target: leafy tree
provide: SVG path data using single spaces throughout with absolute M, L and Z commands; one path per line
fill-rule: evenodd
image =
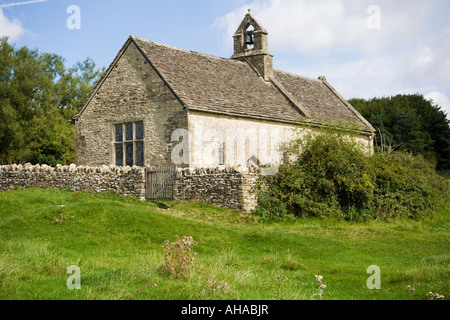
M 58 163 L 67 164 L 74 161 L 74 126 L 68 121 L 79 109 L 100 77 L 103 71 L 96 68 L 95 63 L 89 58 L 70 68 L 65 67 L 63 58 L 55 54 L 45 53 L 40 53 L 36 50 L 31 50 L 26 47 L 16 48 L 8 42 L 8 38 L 0 38 L 0 163 L 21 163 L 28 162 L 54 165 Z
M 390 97 L 378 98 L 374 98 L 369 100 L 359 99 L 352 99 L 348 101 L 377 129 L 376 144 L 379 146 L 391 146 L 395 149 L 409 151 L 416 155 L 421 155 L 426 159 L 435 165 L 437 169 L 446 170 L 450 169 L 450 125 L 445 113 L 440 108 L 431 101 L 427 100 L 420 94 L 412 95 L 398 95 Z

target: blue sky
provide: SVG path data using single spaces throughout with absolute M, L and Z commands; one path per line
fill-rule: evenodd
M 269 32 L 269 50 L 274 56 L 275 68 L 314 78 L 323 75 L 347 99 L 355 97 L 367 98 L 412 93 L 419 93 L 435 101 L 449 116 L 450 112 L 450 1 L 446 0 L 314 0 L 147 0 L 80 0 L 0 0 L 0 36 L 8 35 L 16 47 L 24 46 L 44 52 L 57 53 L 66 59 L 68 67 L 88 57 L 92 58 L 98 66 L 108 66 L 130 34 L 169 45 L 224 57 L 230 57 L 232 53 L 232 35 L 249 8 Z M 74 13 L 66 11 L 72 4 L 80 8 L 80 29 L 69 29 L 66 22 Z

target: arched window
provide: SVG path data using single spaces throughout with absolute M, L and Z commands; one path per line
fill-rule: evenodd
M 253 49 L 254 47 L 254 28 L 251 24 L 244 33 L 244 38 L 245 48 L 248 49 Z

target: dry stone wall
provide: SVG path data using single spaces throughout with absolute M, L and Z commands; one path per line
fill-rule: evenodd
M 133 196 L 144 199 L 145 195 L 145 169 L 138 167 L 126 167 L 104 166 L 99 167 L 77 166 L 73 164 L 68 166 L 57 165 L 56 167 L 52 167 L 45 165 L 31 165 L 31 164 L 19 165 L 13 164 L 0 166 L 0 190 L 4 191 L 18 188 L 69 189 L 73 191 L 82 191 L 94 193 L 107 192 L 114 192 L 119 194 Z
M 14 164 L 10 165 L 0 165 L 0 192 L 18 188 L 67 189 L 73 191 L 81 191 L 93 193 L 112 192 L 123 195 L 133 196 L 145 201 L 146 176 L 146 169 L 142 167 L 129 167 L 105 166 L 95 167 L 70 165 L 66 166 L 59 165 L 52 167 L 47 165 Z M 249 167 L 227 168 L 178 168 L 173 188 L 174 200 L 191 200 L 203 202 L 223 207 L 251 210 L 256 206 L 256 198 L 252 188 L 259 176 L 259 168 L 254 166 Z
M 258 177 L 259 173 L 259 169 L 254 165 L 249 167 L 241 167 L 233 168 L 229 167 L 207 168 L 187 168 L 178 170 L 174 188 L 174 198 L 178 200 L 192 200 L 199 201 L 223 207 L 244 209 L 249 211 L 256 206 L 256 198 L 252 188 Z

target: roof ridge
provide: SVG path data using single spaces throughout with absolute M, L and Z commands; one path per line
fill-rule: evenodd
M 183 52 L 191 54 L 194 54 L 208 58 L 225 61 L 232 63 L 236 63 L 245 64 L 245 62 L 233 59 L 228 58 L 200 52 L 192 50 L 180 48 L 175 46 L 161 43 L 142 38 L 133 35 L 129 36 L 135 40 L 137 40 L 153 44 L 160 47 L 166 48 Z
M 304 76 L 287 71 L 278 69 L 274 69 L 274 71 L 287 74 L 292 76 L 300 78 L 317 82 L 321 82 L 321 80 L 309 77 Z

